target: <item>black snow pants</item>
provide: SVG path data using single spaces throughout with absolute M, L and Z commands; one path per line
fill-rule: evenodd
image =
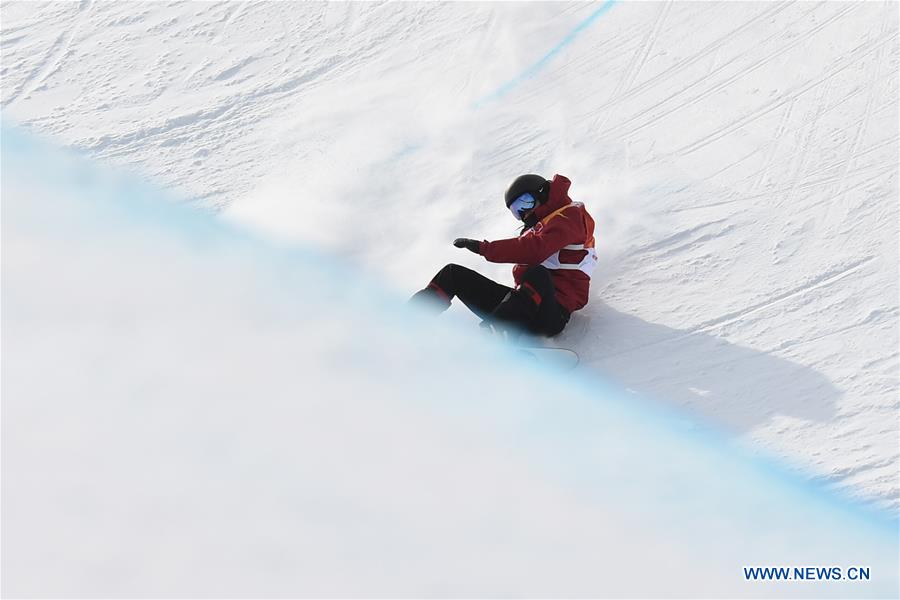
M 542 266 L 532 266 L 525 273 L 519 286 L 512 288 L 498 283 L 468 268 L 455 264 L 448 264 L 438 272 L 427 288 L 420 293 L 432 293 L 448 304 L 456 296 L 475 314 L 489 323 L 502 327 L 511 326 L 537 335 L 554 336 L 561 332 L 570 318 L 570 313 L 557 302 L 552 278 L 549 270 Z

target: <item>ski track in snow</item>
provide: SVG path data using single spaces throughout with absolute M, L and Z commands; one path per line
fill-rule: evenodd
M 508 279 L 508 269 L 459 254 L 446 243 L 457 235 L 507 237 L 513 230 L 497 199 L 510 178 L 522 172 L 560 172 L 573 178 L 573 198 L 586 202 L 597 220 L 602 259 L 589 308 L 577 314 L 559 342 L 578 350 L 586 365 L 621 378 L 634 388 L 724 427 L 841 488 L 898 512 L 898 229 L 898 5 L 894 3 L 619 3 L 595 19 L 597 5 L 315 4 L 250 3 L 156 4 L 5 2 L 2 6 L 2 103 L 4 116 L 109 163 L 137 170 L 209 210 L 226 210 L 293 239 L 307 237 L 382 273 L 401 290 L 418 289 L 444 262 L 463 262 L 495 277 Z

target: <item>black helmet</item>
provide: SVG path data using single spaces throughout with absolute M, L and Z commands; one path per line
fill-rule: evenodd
M 505 203 L 508 208 L 517 198 L 526 193 L 531 193 L 534 197 L 539 205 L 547 201 L 550 187 L 549 182 L 541 176 L 534 174 L 525 174 L 516 178 L 509 187 L 505 194 Z

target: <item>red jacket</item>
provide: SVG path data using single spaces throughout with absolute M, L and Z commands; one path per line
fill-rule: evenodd
M 571 312 L 578 310 L 587 304 L 591 272 L 597 261 L 594 239 L 594 221 L 581 203 L 573 203 L 567 194 L 571 183 L 565 176 L 555 175 L 551 183 L 548 201 L 535 210 L 534 215 L 539 221 L 516 238 L 481 242 L 480 252 L 488 261 L 498 263 L 517 263 L 512 271 L 517 287 L 524 273 L 530 266 L 543 265 L 551 271 L 558 303 Z

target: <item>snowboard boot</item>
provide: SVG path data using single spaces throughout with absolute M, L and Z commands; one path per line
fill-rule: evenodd
M 433 314 L 439 314 L 450 308 L 450 299 L 448 295 L 434 283 L 430 283 L 427 287 L 417 292 L 409 299 L 408 303 L 412 305 L 418 306 Z

